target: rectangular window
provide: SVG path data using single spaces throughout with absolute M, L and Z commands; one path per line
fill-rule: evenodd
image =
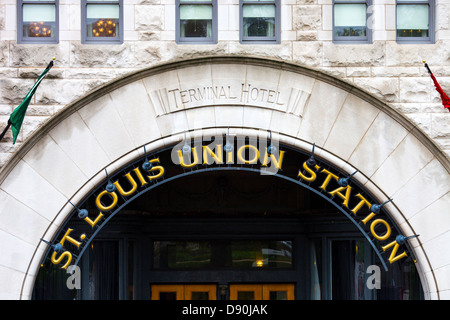
M 434 42 L 434 0 L 397 0 L 396 15 L 396 30 L 397 42 L 410 43 L 430 43 Z
M 350 43 L 371 43 L 371 25 L 367 22 L 371 20 L 370 17 L 369 9 L 371 5 L 370 0 L 334 0 L 333 5 L 333 42 Z
M 82 0 L 82 43 L 102 43 L 119 44 L 123 42 L 123 9 L 122 0 Z
M 211 0 L 207 1 L 199 0 L 177 0 L 176 9 L 176 37 L 177 43 L 217 43 L 217 0 Z
M 240 0 L 240 39 L 241 43 L 280 43 L 280 0 Z
M 225 268 L 249 269 L 260 268 L 292 268 L 292 241 L 251 240 L 211 241 L 206 240 L 202 241 L 153 241 L 153 268 L 165 270 L 170 269 L 202 269 Z
M 17 31 L 18 29 L 18 43 L 58 43 L 58 0 L 50 0 L 46 1 L 34 0 L 18 0 L 18 18 L 17 20 L 18 24 Z

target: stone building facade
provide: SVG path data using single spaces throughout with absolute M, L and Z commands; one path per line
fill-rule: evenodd
M 449 53 L 450 29 L 450 3 L 445 0 L 436 1 L 436 18 L 435 43 L 416 45 L 395 43 L 395 1 L 373 1 L 373 44 L 335 44 L 332 40 L 332 1 L 283 1 L 281 8 L 281 43 L 269 45 L 248 45 L 239 43 L 239 10 L 238 1 L 218 1 L 218 43 L 206 45 L 179 45 L 175 43 L 175 4 L 171 1 L 146 1 L 132 0 L 124 2 L 124 40 L 122 45 L 81 45 L 81 8 L 78 1 L 60 0 L 60 32 L 58 44 L 41 46 L 16 44 L 16 24 L 17 6 L 14 0 L 2 0 L 0 5 L 1 65 L 2 82 L 0 108 L 3 124 L 12 110 L 21 101 L 33 82 L 52 57 L 56 57 L 55 66 L 38 92 L 30 108 L 23 130 L 22 141 L 41 124 L 67 104 L 93 89 L 113 79 L 139 69 L 165 62 L 202 56 L 221 55 L 244 55 L 266 57 L 295 63 L 331 74 L 364 89 L 384 101 L 409 118 L 439 145 L 448 156 L 450 148 L 447 111 L 442 108 L 439 97 L 421 61 L 427 61 L 443 87 L 448 88 L 450 73 Z M 14 148 L 2 142 L 0 165 L 5 164 Z
M 26 44 L 17 42 L 17 0 L 0 0 L 0 130 L 5 127 L 10 114 L 21 101 L 50 60 L 56 56 L 54 66 L 39 87 L 28 109 L 17 143 L 13 145 L 10 131 L 0 143 L 0 195 L 4 200 L 4 205 L 0 204 L 0 213 L 7 222 L 2 230 L 5 240 L 0 243 L 1 250 L 21 237 L 7 214 L 9 208 L 17 208 L 12 199 L 20 197 L 14 192 L 20 189 L 10 177 L 28 173 L 14 166 L 24 158 L 43 178 L 59 188 L 50 171 L 36 164 L 45 157 L 38 151 L 47 140 L 41 137 L 56 126 L 56 120 L 78 127 L 67 116 L 79 110 L 87 124 L 92 115 L 87 106 L 104 110 L 100 94 L 110 94 L 109 87 L 115 87 L 117 100 L 125 104 L 129 91 L 119 89 L 118 84 L 132 87 L 135 79 L 152 79 L 173 84 L 171 64 L 176 68 L 192 67 L 192 74 L 179 70 L 179 76 L 202 84 L 199 77 L 208 73 L 209 58 L 213 67 L 222 59 L 233 66 L 231 71 L 223 69 L 224 77 L 239 79 L 239 60 L 257 67 L 261 58 L 261 70 L 250 73 L 256 81 L 273 83 L 271 66 L 277 70 L 295 70 L 313 79 L 335 84 L 340 89 L 329 93 L 337 97 L 344 90 L 356 95 L 358 103 L 379 106 L 382 114 L 397 120 L 408 130 L 425 141 L 421 144 L 403 140 L 400 131 L 389 126 L 381 129 L 393 134 L 390 138 L 406 145 L 406 151 L 419 150 L 410 158 L 418 161 L 416 169 L 398 161 L 399 165 L 415 174 L 389 175 L 397 169 L 397 163 L 387 160 L 394 148 L 377 160 L 380 167 L 386 162 L 387 169 L 381 170 L 392 184 L 386 185 L 369 164 L 363 180 L 382 202 L 393 193 L 398 194 L 399 202 L 389 211 L 407 235 L 413 234 L 436 210 L 441 223 L 436 236 L 432 234 L 433 225 L 425 225 L 421 233 L 425 243 L 413 242 L 420 259 L 429 255 L 428 265 L 419 267 L 427 299 L 450 299 L 449 273 L 450 259 L 448 254 L 441 256 L 440 247 L 450 235 L 450 220 L 445 215 L 449 201 L 450 118 L 423 63 L 427 62 L 444 90 L 450 93 L 450 0 L 435 0 L 434 37 L 432 43 L 397 43 L 396 38 L 396 0 L 374 0 L 371 4 L 372 40 L 368 43 L 339 43 L 333 40 L 333 0 L 281 0 L 280 9 L 281 32 L 278 44 L 250 44 L 240 42 L 239 0 L 217 0 L 217 44 L 178 44 L 176 33 L 176 0 L 123 0 L 123 42 L 118 44 L 83 44 L 81 32 L 82 25 L 80 0 L 59 0 L 59 38 L 56 44 Z M 137 148 L 119 148 L 107 153 L 110 162 L 97 159 L 99 163 L 77 166 L 84 175 L 71 174 L 75 186 L 60 186 L 63 196 L 48 206 L 56 210 L 53 216 L 45 217 L 51 225 L 38 222 L 40 234 L 32 232 L 34 238 L 24 240 L 28 245 L 32 242 L 40 256 L 45 249 L 37 237 L 51 239 L 58 224 L 68 216 L 71 207 L 68 198 L 74 202 L 89 193 L 85 190 L 99 183 L 105 166 L 119 167 L 142 152 L 137 152 L 138 145 L 157 143 L 138 136 L 133 143 Z M 0 280 L 14 273 L 14 280 L 8 281 L 11 288 L 0 293 L 1 298 L 30 299 L 35 276 L 37 259 L 30 248 L 30 258 L 16 269 L 12 265 L 14 253 L 0 259 Z M 235 122 L 225 111 L 222 124 L 215 124 L 221 130 L 229 126 L 245 130 L 251 128 L 280 130 L 285 143 L 294 145 L 294 117 L 278 118 L 277 127 L 272 123 L 266 124 L 266 111 L 277 109 L 266 102 L 251 112 L 252 121 Z M 340 164 L 341 168 L 364 166 L 367 158 L 341 147 L 337 137 L 328 149 L 318 142 L 318 148 L 323 147 L 323 156 Z M 406 195 L 410 192 L 419 194 L 418 171 L 426 167 L 440 176 L 429 190 L 423 207 L 412 208 L 419 200 L 410 201 Z M 179 142 L 186 127 L 174 128 L 179 119 L 174 115 L 160 126 L 162 145 Z M 341 115 L 344 123 L 351 123 L 350 114 L 360 118 L 366 129 L 376 123 L 372 107 Z M 211 128 L 207 111 L 196 115 L 203 119 L 187 129 Z M 323 88 L 315 90 L 301 82 L 306 92 L 321 92 L 323 96 L 314 102 L 327 104 L 327 91 Z M 18 202 L 44 215 L 30 197 Z M 60 140 L 52 136 L 58 144 L 64 145 L 62 135 L 65 128 L 55 127 Z M 160 70 L 168 78 L 159 78 L 147 70 Z M 317 142 L 307 138 L 314 136 L 307 127 L 305 144 Z M 303 114 L 303 108 L 296 117 L 312 120 L 311 115 Z M 138 83 L 136 102 L 140 102 L 142 92 Z M 64 159 L 70 147 L 63 146 L 64 152 L 57 155 Z M 345 128 L 337 126 L 336 133 L 346 135 Z M 333 127 L 334 121 L 325 117 L 329 125 Z M 362 129 L 349 128 L 350 134 Z M 358 104 L 350 99 L 351 109 Z M 432 191 L 440 189 L 439 194 L 431 195 Z M 415 214 L 404 214 L 410 208 Z M 425 181 L 434 181 L 427 174 Z M 361 110 L 367 110 L 367 119 Z M 82 140 L 76 145 L 82 149 Z

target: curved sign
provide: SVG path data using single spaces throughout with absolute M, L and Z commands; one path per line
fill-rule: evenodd
M 105 169 L 105 182 L 96 189 L 79 206 L 75 206 L 71 217 L 77 219 L 89 226 L 89 232 L 79 232 L 68 223 L 61 230 L 53 243 L 48 243 L 53 250 L 46 256 L 54 264 L 59 265 L 64 269 L 71 265 L 77 265 L 86 249 L 101 229 L 112 218 L 134 199 L 160 185 L 185 176 L 215 170 L 239 170 L 250 171 L 264 175 L 272 175 L 292 182 L 318 195 L 329 202 L 348 218 L 370 243 L 386 270 L 392 264 L 411 255 L 405 236 L 399 234 L 396 227 L 384 210 L 383 205 L 390 201 L 379 204 L 352 177 L 359 172 L 343 175 L 335 168 L 314 156 L 314 146 L 309 154 L 279 144 L 271 139 L 259 139 L 248 137 L 234 137 L 226 136 L 204 138 L 200 141 L 183 141 L 176 146 L 148 154 L 111 175 Z M 95 211 L 82 208 L 88 201 L 95 204 Z

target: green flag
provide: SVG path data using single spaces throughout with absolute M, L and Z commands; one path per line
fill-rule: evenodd
M 40 83 L 51 68 L 52 69 L 54 57 L 53 59 L 39 77 L 33 86 L 27 94 L 21 104 L 12 112 L 8 121 L 8 125 L 0 136 L 0 142 L 10 125 L 12 130 L 13 136 L 13 144 L 15 144 L 16 140 L 21 128 L 28 106 L 36 90 Z

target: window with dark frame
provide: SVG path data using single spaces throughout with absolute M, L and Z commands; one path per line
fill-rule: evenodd
M 115 44 L 119 44 L 123 42 L 123 0 L 82 0 L 82 43 L 94 43 Z
M 434 43 L 434 24 L 435 18 L 434 11 L 434 0 L 397 0 L 396 5 L 396 38 L 398 43 Z
M 58 15 L 59 0 L 50 0 L 46 1 L 32 0 L 19 0 L 17 7 L 18 12 L 17 17 L 17 25 L 18 35 L 17 39 L 18 43 L 58 43 L 58 31 L 59 13 Z
M 371 7 L 371 0 L 333 0 L 333 41 L 339 43 L 371 43 L 372 39 L 372 32 L 370 23 Z
M 217 43 L 217 0 L 176 0 L 176 43 L 198 44 Z
M 280 43 L 281 32 L 280 31 L 280 0 L 240 0 L 240 39 L 241 43 Z

